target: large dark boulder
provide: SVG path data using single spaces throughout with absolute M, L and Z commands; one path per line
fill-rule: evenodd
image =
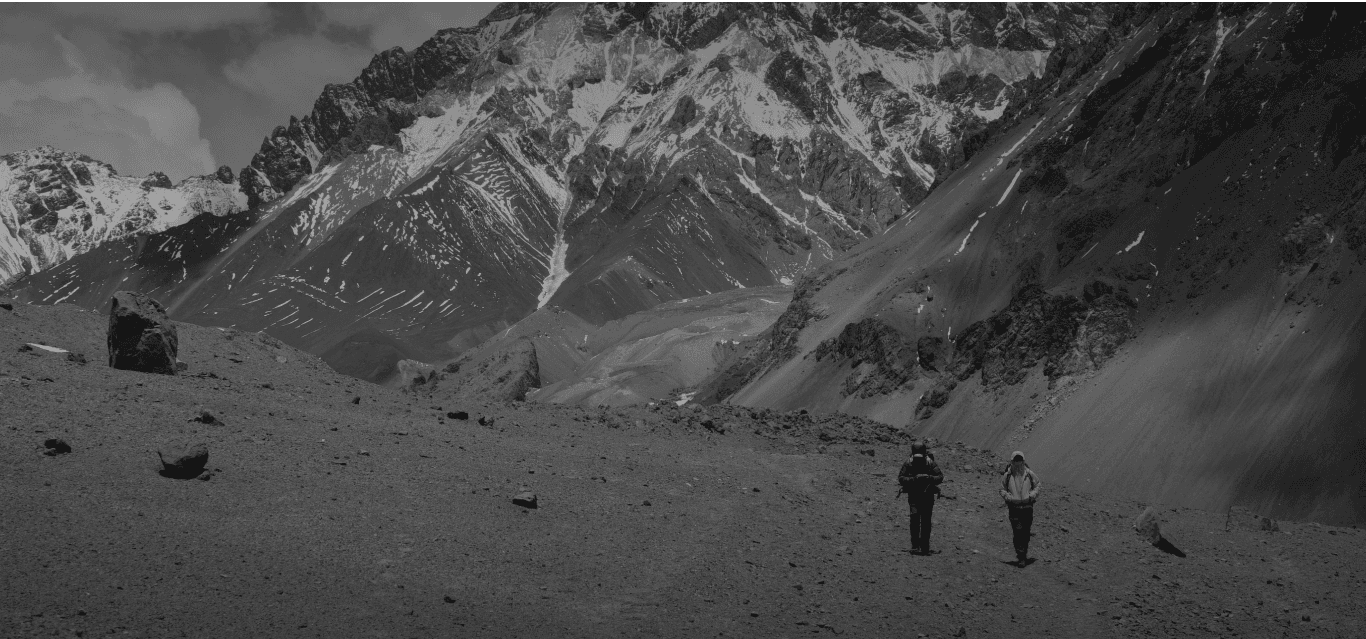
M 162 306 L 150 297 L 140 293 L 121 291 L 112 296 L 107 337 L 109 364 L 112 368 L 170 375 L 176 374 L 177 368 L 178 340 L 176 328 L 169 320 Z

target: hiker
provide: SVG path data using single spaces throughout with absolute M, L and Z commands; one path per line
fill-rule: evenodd
M 939 492 L 938 486 L 943 480 L 943 475 L 929 452 L 926 443 L 917 442 L 912 445 L 912 457 L 903 464 L 898 476 L 898 480 L 902 490 L 907 494 L 912 553 L 928 555 L 932 553 L 929 542 L 932 524 L 932 514 L 935 497 Z
M 1022 566 L 1026 565 L 1033 518 L 1033 507 L 1042 484 L 1037 476 L 1029 467 L 1021 451 L 1012 452 L 1010 465 L 1003 477 L 1000 493 L 1009 509 L 1009 518 L 1013 531 L 1013 540 L 1018 564 Z

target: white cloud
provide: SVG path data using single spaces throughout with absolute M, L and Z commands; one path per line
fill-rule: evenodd
M 371 43 L 377 51 L 399 46 L 407 50 L 412 50 L 431 37 L 439 30 L 452 27 L 472 26 L 489 13 L 497 3 L 412 3 L 390 4 L 352 3 L 328 3 L 321 6 L 326 17 L 333 22 L 353 28 L 370 28 Z
M 231 62 L 224 67 L 224 74 L 234 84 L 254 94 L 265 97 L 298 113 L 308 113 L 326 83 L 346 83 L 357 77 L 373 55 L 369 49 L 349 44 L 338 44 L 319 35 L 296 36 L 265 43 L 246 59 Z
M 72 18 L 95 21 L 105 26 L 136 32 L 193 32 L 236 24 L 264 23 L 270 19 L 264 4 L 239 2 L 187 3 L 54 3 L 51 7 L 54 11 Z
M 178 88 L 166 82 L 143 88 L 127 87 L 116 78 L 102 79 L 90 73 L 80 53 L 71 43 L 57 36 L 70 74 L 30 83 L 11 78 L 0 83 L 0 149 L 17 150 L 48 144 L 67 150 L 85 153 L 114 165 L 122 174 L 139 175 L 161 170 L 174 180 L 212 172 L 216 164 L 208 141 L 201 137 L 199 113 Z

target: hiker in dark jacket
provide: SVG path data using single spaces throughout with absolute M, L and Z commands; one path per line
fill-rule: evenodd
M 1022 566 L 1026 565 L 1033 518 L 1033 507 L 1038 497 L 1042 483 L 1026 463 L 1022 452 L 1016 450 L 1012 455 L 1010 466 L 1003 476 L 1000 493 L 1009 509 L 1009 518 L 1013 531 L 1013 540 L 1018 563 Z
M 932 525 L 932 514 L 935 497 L 939 491 L 938 486 L 943 480 L 943 475 L 924 442 L 918 442 L 912 445 L 912 457 L 903 464 L 898 476 L 899 485 L 907 495 L 909 508 L 909 518 L 912 552 L 919 554 L 931 554 L 929 543 Z

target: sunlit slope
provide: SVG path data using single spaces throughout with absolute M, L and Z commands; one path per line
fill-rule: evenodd
M 1352 114 L 1360 112 L 1360 75 L 1366 69 L 1361 22 L 1316 9 L 1277 5 L 1259 8 L 1167 7 L 1075 88 L 971 162 L 897 225 L 801 284 L 785 325 L 804 327 L 790 334 L 791 358 L 773 348 L 757 348 L 750 357 L 756 371 L 728 401 L 751 405 L 840 409 L 906 425 L 918 433 L 1002 449 L 1025 448 L 1038 469 L 1070 484 L 1176 503 L 1218 508 L 1237 503 L 1326 520 L 1361 521 L 1366 506 L 1362 339 L 1366 309 L 1361 271 L 1366 210 L 1361 131 Z

